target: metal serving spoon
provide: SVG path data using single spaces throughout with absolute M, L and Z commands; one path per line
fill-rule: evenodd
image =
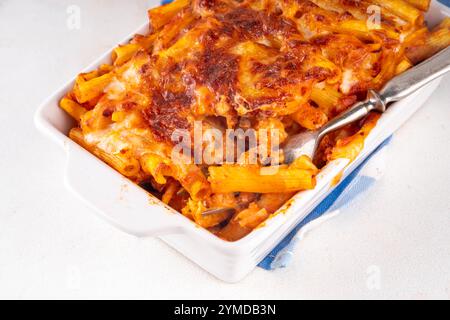
M 302 155 L 306 155 L 313 159 L 320 143 L 325 135 L 363 118 L 373 111 L 377 111 L 381 113 L 385 112 L 389 104 L 400 100 L 408 96 L 433 80 L 441 76 L 450 71 L 450 46 L 407 71 L 395 77 L 386 84 L 380 92 L 369 90 L 366 100 L 357 103 L 352 107 L 329 122 L 325 126 L 318 130 L 314 131 L 307 131 L 289 138 L 283 149 L 284 153 L 284 163 L 289 164 Z M 237 211 L 233 208 L 219 208 L 206 211 L 201 215 L 205 216 L 224 213 L 228 213 L 232 214 Z

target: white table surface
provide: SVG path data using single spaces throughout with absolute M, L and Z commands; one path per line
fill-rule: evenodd
M 293 263 L 286 269 L 270 272 L 257 269 L 240 283 L 231 285 L 220 282 L 157 239 L 138 239 L 120 232 L 100 219 L 63 187 L 65 153 L 36 132 L 32 118 L 38 104 L 55 89 L 146 20 L 145 10 L 152 1 L 131 0 L 0 0 L 0 298 L 162 298 L 197 299 L 252 298 L 256 299 L 333 298 L 450 298 L 450 77 L 446 78 L 429 101 L 396 135 L 390 148 L 389 163 L 384 176 L 370 193 L 359 199 L 346 212 L 311 232 L 297 248 Z M 81 8 L 81 29 L 72 31 L 67 26 L 67 9 L 73 3 Z

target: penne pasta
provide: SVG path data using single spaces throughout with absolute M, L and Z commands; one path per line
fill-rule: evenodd
M 449 46 L 450 44 L 450 18 L 446 18 L 429 34 L 424 35 L 425 40 L 417 45 L 411 44 L 406 50 L 406 54 L 408 58 L 412 63 L 416 64 L 430 57 L 434 54 Z
M 188 0 L 175 0 L 169 4 L 165 5 L 149 10 L 148 14 L 151 26 L 154 31 L 159 29 L 170 21 L 174 17 L 184 8 L 189 5 L 190 1 Z
M 171 162 L 167 159 L 162 158 L 162 157 L 155 154 L 144 154 L 141 158 L 141 165 L 144 172 L 151 175 L 155 180 L 159 184 L 164 185 L 167 181 L 166 176 L 173 176 L 173 172 L 171 166 Z
M 292 119 L 293 119 L 299 124 L 303 127 L 309 130 L 314 130 L 318 129 L 328 122 L 328 118 L 326 113 L 322 111 L 318 108 L 315 108 L 308 103 L 302 105 L 297 112 L 291 115 Z M 333 107 L 330 105 L 326 107 Z
M 141 46 L 137 44 L 131 43 L 126 45 L 120 46 L 114 49 L 112 55 L 112 59 L 114 63 L 115 66 L 119 66 L 122 65 L 130 60 L 137 51 L 141 49 Z
M 401 62 L 397 65 L 395 73 L 396 75 L 404 72 L 413 66 L 413 65 L 409 60 L 409 59 L 405 57 Z
M 313 188 L 315 184 L 314 174 L 310 170 L 300 169 L 293 167 L 284 166 L 263 168 L 256 166 L 225 165 L 220 167 L 209 167 L 210 180 L 212 192 L 217 193 L 242 192 L 265 193 L 271 193 L 275 190 L 282 192 L 290 192 L 309 189 Z
M 84 107 L 79 104 L 71 99 L 67 98 L 69 97 L 64 97 L 60 102 L 60 107 L 69 114 L 72 118 L 78 122 L 81 120 L 82 115 L 84 115 L 87 111 Z
M 318 109 L 322 111 L 328 118 L 332 118 L 336 114 L 336 110 L 340 103 L 343 96 L 340 92 L 328 86 L 324 86 L 323 88 L 318 88 L 320 87 L 316 86 L 312 88 L 311 96 L 311 100 L 318 105 Z
M 403 0 L 373 0 L 374 3 L 380 5 L 380 6 L 389 10 L 401 18 L 414 25 L 419 25 L 423 23 L 423 13 L 419 10 L 407 2 Z
M 101 76 L 92 78 L 93 79 L 86 80 L 82 77 L 78 77 L 74 89 L 74 94 L 76 98 L 79 103 L 85 103 L 100 96 L 104 90 L 111 81 L 113 77 L 112 73 L 108 73 Z
M 359 154 L 364 147 L 364 143 L 365 139 L 369 134 L 375 126 L 380 116 L 379 114 L 371 114 L 366 120 L 364 124 L 360 130 L 353 135 L 342 139 L 339 139 L 336 144 L 332 149 L 328 157 L 328 160 L 331 161 L 336 159 L 340 159 L 344 158 L 353 161 Z

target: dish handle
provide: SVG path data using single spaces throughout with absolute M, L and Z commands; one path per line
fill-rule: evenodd
M 68 157 L 65 175 L 65 182 L 67 187 L 84 202 L 97 211 L 101 217 L 125 232 L 140 237 L 154 237 L 172 234 L 178 234 L 183 232 L 180 221 L 183 217 L 165 205 L 158 199 L 147 193 L 138 186 L 121 175 L 106 164 L 69 139 L 65 144 Z

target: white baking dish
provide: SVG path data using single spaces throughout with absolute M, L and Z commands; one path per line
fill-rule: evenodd
M 154 198 L 68 138 L 67 133 L 74 123 L 68 115 L 58 107 L 59 100 L 73 86 L 73 82 L 66 84 L 40 106 L 35 116 L 35 122 L 38 129 L 67 151 L 68 159 L 65 177 L 66 184 L 77 196 L 95 209 L 102 217 L 122 230 L 139 237 L 157 236 L 174 248 L 217 277 L 228 282 L 236 282 L 242 279 L 303 219 L 336 187 L 335 178 L 340 175 L 344 178 L 350 173 L 379 145 L 405 122 L 427 99 L 436 88 L 440 80 L 438 79 L 406 99 L 393 105 L 382 117 L 367 139 L 364 150 L 354 162 L 349 165 L 347 160 L 337 160 L 327 165 L 318 176 L 316 189 L 298 193 L 282 210 L 281 213 L 268 220 L 265 224 L 246 237 L 236 242 L 226 242 L 203 229 Z M 445 16 L 450 16 L 448 8 L 434 1 L 426 20 L 433 26 Z M 93 70 L 102 63 L 109 62 L 110 51 L 84 70 Z M 147 24 L 138 29 L 135 33 L 147 33 Z

